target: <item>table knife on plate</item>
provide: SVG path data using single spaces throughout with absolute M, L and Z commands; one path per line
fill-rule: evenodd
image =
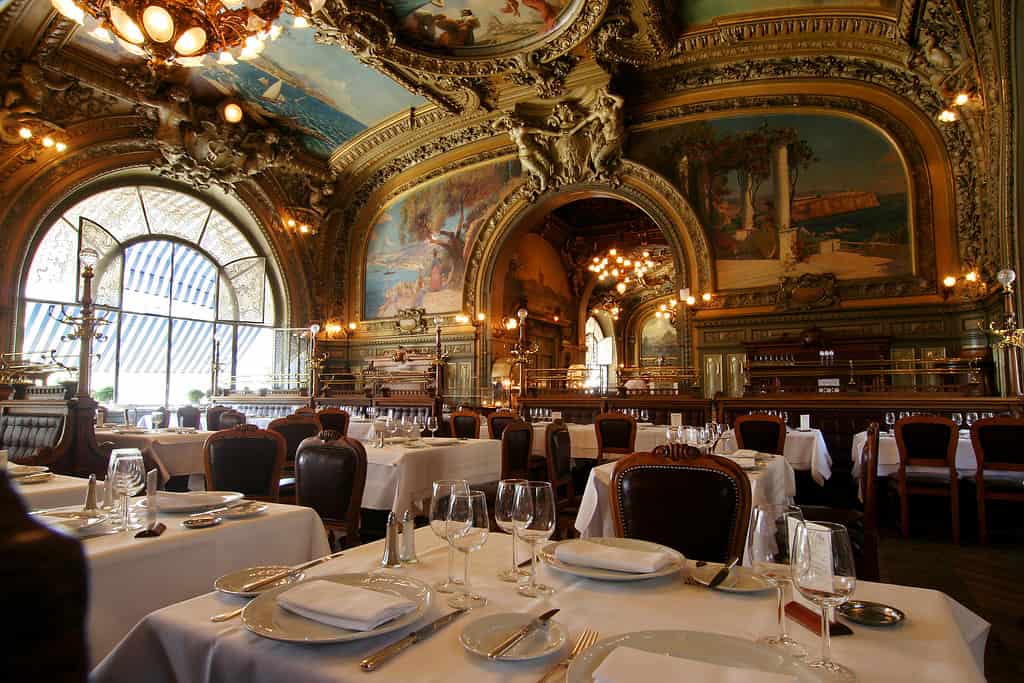
M 469 610 L 461 609 L 442 616 L 394 643 L 383 648 L 363 659 L 360 663 L 361 669 L 368 672 L 376 670 L 382 663 L 413 645 L 424 640 L 465 614 Z
M 739 558 L 735 557 L 718 571 L 712 579 L 708 582 L 708 587 L 713 589 L 725 581 L 731 571 L 738 562 Z
M 514 632 L 507 638 L 491 650 L 488 654 L 488 659 L 497 659 L 502 655 L 524 639 L 528 635 L 543 625 L 560 610 L 558 608 L 549 610 L 531 621 L 521 628 Z

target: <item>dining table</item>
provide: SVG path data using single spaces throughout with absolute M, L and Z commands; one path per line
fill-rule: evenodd
M 266 429 L 270 422 L 278 418 L 270 417 L 262 417 L 246 416 L 246 424 L 250 424 L 256 426 L 261 429 Z M 146 430 L 153 430 L 152 414 L 147 414 L 139 418 L 136 426 Z M 178 428 L 178 418 L 176 413 L 170 413 L 168 424 L 169 428 Z M 204 412 L 200 414 L 200 423 L 199 430 L 203 431 L 207 430 L 206 416 Z
M 156 538 L 136 538 L 137 529 L 82 538 L 81 542 L 87 564 L 89 581 L 87 627 L 91 660 L 94 665 L 110 652 L 136 622 L 153 611 L 209 591 L 214 580 L 223 574 L 257 564 L 293 565 L 331 552 L 324 527 L 317 513 L 309 508 L 290 505 L 268 504 L 268 511 L 243 519 L 226 519 L 215 527 L 189 530 L 181 525 L 188 514 L 158 514 L 158 521 L 165 524 L 166 530 Z
M 597 437 L 594 424 L 565 423 L 569 432 L 572 458 L 576 459 L 595 460 L 598 455 Z M 638 423 L 634 448 L 634 452 L 648 452 L 668 441 L 665 425 L 656 425 L 649 423 Z M 532 422 L 533 433 L 531 453 L 536 456 L 545 456 L 545 445 L 544 441 L 546 429 L 550 422 Z M 485 423 L 481 427 L 481 439 L 489 438 L 489 431 Z M 612 460 L 622 457 L 622 454 L 605 454 L 605 460 Z
M 787 428 L 783 454 L 795 471 L 810 471 L 813 480 L 819 485 L 823 485 L 831 476 L 832 461 L 822 431 L 816 428 L 804 429 Z M 714 450 L 717 454 L 726 454 L 734 452 L 738 446 L 733 430 L 727 430 L 719 440 Z
M 53 474 L 48 480 L 37 483 L 23 483 L 16 477 L 10 479 L 14 488 L 30 511 L 79 504 L 84 504 L 88 487 L 88 478 L 66 475 Z M 101 495 L 103 482 L 97 482 L 97 496 Z
M 121 428 L 105 429 L 96 428 L 96 442 L 112 442 L 115 448 L 137 448 L 150 458 L 159 470 L 161 482 L 166 482 L 170 477 L 175 476 L 204 473 L 203 448 L 207 438 L 215 432 L 205 431 L 191 431 L 181 432 L 172 429 L 160 430 L 125 429 Z
M 889 476 L 894 474 L 898 471 L 900 458 L 896 440 L 894 434 L 888 432 L 884 432 L 879 435 L 878 470 L 878 476 Z M 977 469 L 977 461 L 969 430 L 959 430 L 956 451 L 956 468 L 961 477 L 972 477 Z M 867 437 L 866 432 L 859 432 L 853 436 L 851 452 L 853 478 L 859 479 L 865 460 L 864 447 Z M 936 468 L 926 468 L 912 467 L 911 470 L 927 470 Z M 944 467 L 939 470 L 945 472 Z
M 513 584 L 500 581 L 496 574 L 510 564 L 511 536 L 491 533 L 481 550 L 470 555 L 473 589 L 488 599 L 487 605 L 472 611 L 368 673 L 360 669 L 361 659 L 450 611 L 445 594 L 432 594 L 428 611 L 411 627 L 364 640 L 333 644 L 296 644 L 274 641 L 249 631 L 241 619 L 212 624 L 209 617 L 245 605 L 245 600 L 213 592 L 148 614 L 90 674 L 92 683 L 145 680 L 149 683 L 211 683 L 219 681 L 331 683 L 382 682 L 455 683 L 534 683 L 566 654 L 585 629 L 596 629 L 601 640 L 640 631 L 669 630 L 718 634 L 748 642 L 776 631 L 775 591 L 739 595 L 686 582 L 692 563 L 664 577 L 628 582 L 598 581 L 563 572 L 546 565 L 539 568 L 538 579 L 555 589 L 553 596 L 524 598 Z M 852 669 L 862 682 L 983 681 L 983 654 L 990 624 L 939 591 L 859 581 L 853 597 L 895 605 L 908 616 L 902 624 L 887 629 L 852 625 L 853 635 L 832 639 L 833 658 Z M 553 621 L 566 632 L 565 642 L 549 656 L 523 661 L 492 661 L 463 649 L 461 634 L 476 622 L 500 613 L 538 614 L 558 607 Z M 395 569 L 380 568 L 383 541 L 366 544 L 309 571 L 306 578 L 352 573 L 388 574 L 419 579 L 431 585 L 444 578 L 447 566 L 447 545 L 425 527 L 415 532 L 419 563 Z M 790 634 L 812 652 L 819 650 L 818 637 L 790 621 Z M 758 680 L 756 671 L 742 680 Z

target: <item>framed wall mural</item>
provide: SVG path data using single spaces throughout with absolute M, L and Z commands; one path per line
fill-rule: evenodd
M 669 178 L 688 199 L 708 233 L 714 252 L 719 290 L 777 286 L 781 279 L 806 274 L 832 273 L 842 281 L 893 278 L 914 273 L 914 258 L 907 171 L 902 156 L 890 140 L 875 128 L 859 120 L 838 115 L 811 113 L 750 115 L 692 121 L 634 134 L 631 154 Z
M 457 171 L 420 186 L 388 202 L 369 230 L 365 264 L 363 319 L 392 318 L 400 309 L 423 308 L 427 314 L 454 312 L 462 309 L 465 266 L 475 235 L 481 224 L 512 187 L 511 179 L 518 175 L 518 164 L 513 161 L 500 161 Z
M 640 362 L 642 366 L 657 365 L 659 358 L 664 358 L 667 365 L 677 365 L 679 361 L 679 343 L 677 330 L 667 318 L 659 318 L 652 315 L 644 323 L 641 329 Z
M 492 315 L 512 315 L 524 301 L 532 316 L 551 318 L 556 315 L 563 319 L 572 319 L 576 306 L 566 271 L 559 254 L 553 246 L 538 234 L 528 233 L 520 238 L 507 242 L 502 255 L 496 264 L 491 289 Z

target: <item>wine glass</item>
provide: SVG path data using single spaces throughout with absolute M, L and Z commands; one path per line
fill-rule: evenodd
M 888 428 L 889 434 L 893 433 L 893 430 L 896 419 L 895 413 L 891 411 L 887 411 L 884 416 L 884 421 Z
M 435 438 L 436 431 L 438 430 L 438 421 L 436 416 L 431 415 L 427 420 L 426 428 L 431 432 L 431 438 Z
M 529 583 L 518 587 L 519 594 L 529 597 L 539 597 L 554 594 L 554 588 L 537 583 L 537 545 L 551 537 L 555 529 L 557 517 L 553 488 L 549 482 L 531 481 L 516 486 L 513 507 L 513 524 L 516 536 L 531 546 L 531 571 Z
M 514 526 L 513 515 L 516 485 L 529 483 L 525 479 L 505 479 L 499 481 L 495 505 L 495 520 L 498 527 L 503 531 L 514 535 Z M 512 567 L 498 573 L 498 577 L 503 581 L 512 582 L 518 582 L 519 578 L 527 573 L 519 568 L 518 563 L 517 542 L 513 536 L 512 549 Z
M 126 530 L 130 529 L 141 528 L 141 524 L 130 522 L 129 497 L 138 493 L 142 488 L 145 482 L 145 469 L 142 454 L 136 451 L 116 454 L 111 467 L 113 491 L 121 499 L 121 517 L 120 528 Z
M 977 412 L 972 411 L 966 413 L 965 422 L 966 425 L 969 429 L 973 424 L 973 423 L 979 419 Z
M 958 427 L 963 424 L 963 419 L 962 414 L 958 412 L 951 413 L 951 419 Z
M 821 607 L 821 637 L 822 647 L 821 658 L 805 662 L 809 668 L 822 670 L 830 680 L 852 683 L 857 678 L 850 669 L 833 661 L 831 657 L 829 626 L 834 608 L 846 602 L 852 594 L 856 586 L 854 558 L 847 529 L 841 524 L 818 522 L 803 522 L 798 524 L 793 546 L 792 570 L 794 583 L 803 596 Z
M 777 635 L 761 638 L 759 642 L 778 648 L 795 657 L 803 657 L 808 653 L 797 641 L 788 636 L 784 611 L 786 586 L 792 582 L 791 559 L 791 543 L 798 524 L 803 520 L 802 513 L 799 507 L 781 504 L 760 504 L 755 507 L 750 528 L 749 549 L 753 570 L 775 587 L 777 594 L 777 612 L 778 630 Z
M 446 581 L 435 586 L 436 590 L 443 593 L 454 593 L 458 584 L 454 577 L 454 549 L 449 539 L 447 528 L 452 496 L 456 494 L 469 494 L 468 484 L 466 480 L 435 480 L 432 485 L 432 494 L 429 513 L 429 520 L 432 531 L 440 538 L 449 543 L 448 556 L 448 572 Z
M 480 549 L 486 541 L 489 533 L 489 520 L 485 495 L 479 491 L 471 491 L 467 493 L 456 493 L 450 497 L 449 517 L 447 527 L 448 540 L 452 547 L 465 554 L 463 585 L 462 590 L 448 600 L 449 606 L 458 609 L 467 609 L 486 606 L 487 598 L 473 592 L 470 579 L 470 554 Z

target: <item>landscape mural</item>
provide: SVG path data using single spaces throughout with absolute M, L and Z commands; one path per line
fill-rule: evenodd
M 530 233 L 514 240 L 515 246 L 502 256 L 496 265 L 494 279 L 492 283 L 492 315 L 512 316 L 521 304 L 525 304 L 532 315 L 548 318 L 558 315 L 563 319 L 573 315 L 575 307 L 567 273 L 558 252 L 547 240 L 535 233 Z
M 660 357 L 664 357 L 667 365 L 671 365 L 679 363 L 679 349 L 678 338 L 676 329 L 668 319 L 651 316 L 644 323 L 641 330 L 641 365 L 655 365 Z
M 913 273 L 912 237 L 908 217 L 907 171 L 897 149 L 878 130 L 851 118 L 815 113 L 731 117 L 690 122 L 634 135 L 630 154 L 670 178 L 688 200 L 710 236 L 716 261 L 718 288 L 731 289 L 778 285 L 780 278 L 807 273 L 832 273 L 844 280 L 892 277 Z
M 369 232 L 365 271 L 363 318 L 370 319 L 394 316 L 401 309 L 424 308 L 428 314 L 461 311 L 465 265 L 473 240 L 481 224 L 511 188 L 510 180 L 518 174 L 518 162 L 500 161 L 459 171 L 422 185 L 387 204 Z
M 384 0 L 384 5 L 389 8 L 401 33 L 417 46 L 436 51 L 463 53 L 480 49 L 497 50 L 504 46 L 521 40 L 542 37 L 556 28 L 565 12 L 572 6 L 574 0 Z

